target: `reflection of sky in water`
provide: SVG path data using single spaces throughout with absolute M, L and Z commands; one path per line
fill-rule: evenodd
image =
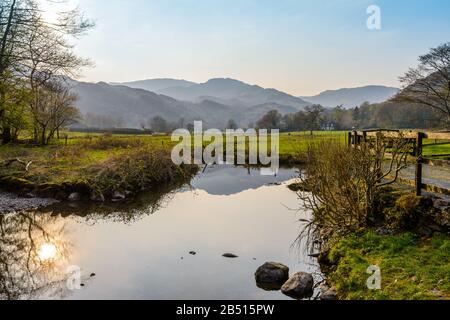
M 63 297 L 74 299 L 289 299 L 278 292 L 267 292 L 257 288 L 254 278 L 255 270 L 266 261 L 278 261 L 291 267 L 291 274 L 298 271 L 318 271 L 317 266 L 304 252 L 293 245 L 301 229 L 300 219 L 308 215 L 294 210 L 299 207 L 297 196 L 287 188 L 286 183 L 277 186 L 270 183 L 290 180 L 296 173 L 292 170 L 281 170 L 279 177 L 261 177 L 255 169 L 249 176 L 244 168 L 212 168 L 194 182 L 195 189 L 184 189 L 173 194 L 168 202 L 152 214 L 127 224 L 104 219 L 99 214 L 97 223 L 78 216 L 52 217 L 65 223 L 65 232 L 58 236 L 70 235 L 71 254 L 67 265 L 80 265 L 85 286 Z M 221 256 L 229 252 L 238 255 L 238 259 L 227 259 Z M 44 250 L 46 256 L 52 253 L 53 249 L 49 247 Z M 194 256 L 188 254 L 192 250 L 198 253 Z M 90 273 L 95 273 L 96 277 L 88 278 Z
M 298 175 L 295 170 L 280 169 L 277 175 L 267 176 L 262 176 L 258 168 L 248 169 L 243 167 L 225 166 L 214 166 L 212 167 L 207 167 L 205 171 L 195 178 L 192 183 L 192 186 L 197 189 L 204 190 L 213 195 L 231 195 L 250 189 L 256 189 L 267 184 L 283 182 L 297 177 Z

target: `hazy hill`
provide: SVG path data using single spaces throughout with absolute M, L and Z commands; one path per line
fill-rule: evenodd
M 298 108 L 270 103 L 248 107 L 244 107 L 237 105 L 228 105 L 215 101 L 207 99 L 198 102 L 180 101 L 171 97 L 140 89 L 136 89 L 121 85 L 111 85 L 103 82 L 93 83 L 70 81 L 72 91 L 78 95 L 77 106 L 83 114 L 89 113 L 102 116 L 107 116 L 122 119 L 123 126 L 139 128 L 141 124 L 156 116 L 160 116 L 169 121 L 175 122 L 184 117 L 186 123 L 196 120 L 203 120 L 206 127 L 223 128 L 229 119 L 233 119 L 244 128 L 250 122 L 255 122 L 269 111 L 275 109 L 284 114 L 297 111 Z
M 308 103 L 299 98 L 274 89 L 267 89 L 254 85 L 250 85 L 240 81 L 232 79 L 217 78 L 209 80 L 205 83 L 188 86 L 180 86 L 172 87 L 160 90 L 157 92 L 165 95 L 170 96 L 176 99 L 194 102 L 198 102 L 206 97 L 209 99 L 220 99 L 220 101 L 232 101 L 233 105 L 251 106 L 268 103 L 274 103 L 282 105 L 288 105 L 299 109 L 306 107 Z
M 118 83 L 111 83 L 114 85 L 122 85 L 138 89 L 142 89 L 158 93 L 162 90 L 173 87 L 189 87 L 195 85 L 196 83 L 184 80 L 170 79 L 164 78 L 166 79 L 153 79 L 134 81 L 130 82 Z
M 368 86 L 356 88 L 347 88 L 336 90 L 331 90 L 325 91 L 316 96 L 302 97 L 301 98 L 309 102 L 322 105 L 326 107 L 335 107 L 342 104 L 346 108 L 353 108 L 362 104 L 367 101 L 371 103 L 379 103 L 387 100 L 399 92 L 398 88 L 382 86 L 374 86 Z

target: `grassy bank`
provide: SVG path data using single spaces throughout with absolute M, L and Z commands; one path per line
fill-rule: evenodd
M 364 233 L 350 235 L 339 241 L 332 249 L 329 256 L 330 260 L 336 265 L 336 269 L 328 274 L 329 280 L 337 288 L 340 299 L 398 299 L 402 300 L 421 299 L 450 299 L 450 236 L 436 235 L 430 238 L 423 239 L 412 233 L 389 236 L 377 235 L 374 231 Z M 368 290 L 366 283 L 369 276 L 366 272 L 370 265 L 380 266 L 382 279 L 381 290 Z
M 80 197 L 92 199 L 99 201 L 120 197 L 125 194 L 131 195 L 141 191 L 182 180 L 189 180 L 198 168 L 194 166 L 177 166 L 172 163 L 169 149 L 145 140 L 137 138 L 121 138 L 100 136 L 95 138 L 71 139 L 67 145 L 57 144 L 46 146 L 8 145 L 0 147 L 0 163 L 12 159 L 19 159 L 27 163 L 31 163 L 27 172 L 23 164 L 16 162 L 0 167 L 0 181 L 2 188 L 21 193 L 34 193 L 38 195 L 65 199 L 72 193 L 78 193 Z

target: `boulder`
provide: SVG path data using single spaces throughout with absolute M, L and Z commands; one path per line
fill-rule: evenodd
M 291 277 L 281 288 L 282 293 L 290 297 L 297 299 L 303 299 L 309 297 L 313 294 L 314 280 L 312 275 L 308 273 L 302 272 L 298 272 Z
M 289 276 L 289 268 L 281 263 L 271 262 L 267 262 L 258 268 L 255 274 L 256 283 L 259 288 L 269 291 L 276 291 L 280 289 L 284 283 L 288 280 Z
M 81 199 L 81 194 L 76 192 L 72 193 L 71 193 L 68 198 L 69 201 L 80 201 Z
M 326 301 L 330 301 L 337 300 L 338 298 L 337 293 L 337 289 L 334 287 L 330 288 L 329 288 L 321 293 L 320 298 L 322 300 Z
M 113 201 L 122 201 L 126 199 L 126 195 L 124 193 L 116 191 L 116 192 L 113 193 L 112 198 Z

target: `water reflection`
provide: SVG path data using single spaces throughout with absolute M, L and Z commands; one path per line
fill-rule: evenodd
M 77 299 L 288 299 L 279 292 L 268 292 L 257 288 L 254 277 L 255 270 L 266 261 L 278 261 L 290 267 L 292 273 L 297 271 L 316 272 L 318 268 L 317 264 L 301 250 L 293 249 L 292 244 L 301 230 L 300 218 L 306 218 L 308 214 L 289 209 L 299 208 L 297 196 L 287 188 L 287 181 L 296 175 L 295 170 L 280 170 L 278 177 L 262 177 L 257 170 L 248 170 L 244 168 L 211 167 L 193 181 L 191 186 L 174 187 L 142 195 L 132 203 L 106 204 L 97 205 L 89 204 L 54 206 L 38 212 L 12 214 L 1 216 L 0 269 L 0 299 L 56 298 Z M 85 272 L 97 274 L 91 281 L 84 281 L 81 290 L 68 291 L 66 284 L 67 275 L 65 271 L 69 265 L 78 265 Z M 228 259 L 222 256 L 228 252 L 237 255 L 237 259 Z M 196 251 L 196 255 L 190 255 L 189 251 Z
M 64 221 L 50 215 L 43 215 L 35 213 L 23 212 L 11 214 L 0 215 L 0 299 L 29 299 L 38 297 L 45 293 L 50 297 L 64 297 L 67 293 L 65 286 L 65 270 L 72 249 L 66 230 Z
M 216 165 L 214 166 L 209 166 L 192 181 L 192 186 L 197 189 L 205 191 L 212 195 L 233 195 L 247 190 L 254 189 L 270 184 L 275 184 L 290 180 L 298 176 L 295 170 L 280 170 L 276 176 L 262 176 L 259 168 L 230 166 L 224 165 Z

